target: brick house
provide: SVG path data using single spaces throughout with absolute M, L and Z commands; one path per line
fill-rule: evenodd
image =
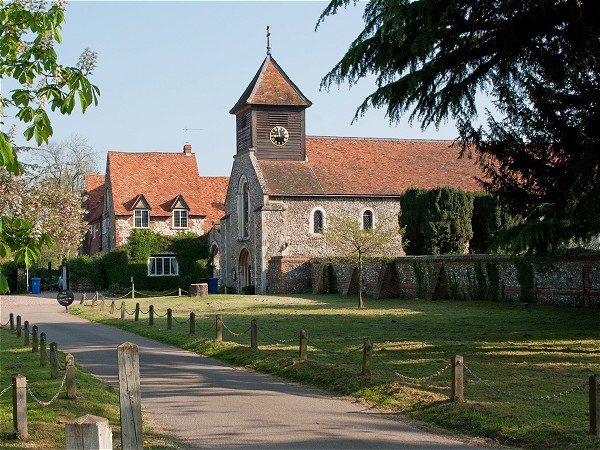
M 85 177 L 85 193 L 86 199 L 85 203 L 87 212 L 86 219 L 89 225 L 89 228 L 84 239 L 82 246 L 82 253 L 86 255 L 93 256 L 102 251 L 102 220 L 104 201 L 104 190 L 105 176 L 100 174 L 87 174 Z
M 211 250 L 222 284 L 235 288 L 239 292 L 246 286 L 254 286 L 257 293 L 286 293 L 286 280 L 294 277 L 297 268 L 313 257 L 329 256 L 322 233 L 329 215 L 354 217 L 364 227 L 377 227 L 378 217 L 400 213 L 399 197 L 408 188 L 454 187 L 469 191 L 480 190 L 475 178 L 483 175 L 472 160 L 458 158 L 458 152 L 449 141 L 324 137 L 307 137 L 305 133 L 305 112 L 312 104 L 294 84 L 268 52 L 256 75 L 230 112 L 236 116 L 237 147 L 225 201 L 225 214 L 220 223 L 209 233 Z
M 132 153 L 108 151 L 105 177 L 103 177 L 101 219 L 99 226 L 101 241 L 100 250 L 107 252 L 127 243 L 128 237 L 133 229 L 148 229 L 164 235 L 175 235 L 182 232 L 191 232 L 202 235 L 211 229 L 213 222 L 220 220 L 224 213 L 224 201 L 229 177 L 200 177 L 196 160 L 190 144 L 185 144 L 182 153 Z M 172 263 L 173 255 L 159 255 L 150 259 L 150 265 L 158 258 L 158 265 L 151 269 L 149 264 L 149 274 L 156 275 L 175 275 L 177 265 Z M 88 210 L 92 212 L 93 206 L 90 201 L 97 197 L 88 195 Z M 90 218 L 96 218 L 98 213 L 90 214 Z M 90 182 L 98 181 L 94 177 L 90 177 Z M 91 191 L 88 187 L 88 192 L 96 192 L 97 187 Z M 88 245 L 89 250 L 96 247 Z M 168 273 L 162 273 L 168 269 Z

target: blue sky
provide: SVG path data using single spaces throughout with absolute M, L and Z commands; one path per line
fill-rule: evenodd
M 456 131 L 452 123 L 422 131 L 417 124 L 390 125 L 382 110 L 371 110 L 352 125 L 356 108 L 375 87 L 373 79 L 362 82 L 350 89 L 347 84 L 323 92 L 319 88 L 321 79 L 343 55 L 352 41 L 363 28 L 362 5 L 352 6 L 325 21 L 315 33 L 315 25 L 326 3 L 318 1 L 217 2 L 199 1 L 166 2 L 154 1 L 78 1 L 68 4 L 62 44 L 57 48 L 62 64 L 74 65 L 83 49 L 88 47 L 98 52 L 98 65 L 91 79 L 101 90 L 100 105 L 82 114 L 78 112 L 69 117 L 52 116 L 56 141 L 77 134 L 87 139 L 98 156 L 99 170 L 104 171 L 107 150 L 142 152 L 150 151 L 178 152 L 189 142 L 197 156 L 200 175 L 229 175 L 235 148 L 235 119 L 229 112 L 259 68 L 266 54 L 266 26 L 270 25 L 272 55 L 313 105 L 306 112 L 307 135 L 417 139 L 454 139 Z

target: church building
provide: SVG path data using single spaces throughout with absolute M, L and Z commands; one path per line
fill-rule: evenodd
M 266 57 L 257 73 L 230 112 L 236 119 L 237 147 L 226 196 L 224 217 L 210 231 L 210 242 L 216 273 L 222 286 L 232 287 L 236 292 L 253 291 L 260 293 L 290 293 L 296 277 L 303 271 L 296 270 L 314 257 L 329 256 L 322 232 L 331 216 L 354 217 L 363 228 L 376 228 L 380 217 L 400 214 L 400 195 L 408 188 L 453 187 L 469 191 L 480 190 L 475 179 L 483 174 L 472 160 L 458 158 L 458 152 L 449 141 L 411 140 L 306 136 L 305 117 L 311 103 L 277 63 L 268 50 Z M 404 253 L 398 243 L 398 257 Z

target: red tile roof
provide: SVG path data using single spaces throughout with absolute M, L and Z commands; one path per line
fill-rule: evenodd
M 259 70 L 236 104 L 229 113 L 234 114 L 247 105 L 254 105 L 297 106 L 308 107 L 312 104 L 302 93 L 270 55 L 268 55 L 263 62 Z
M 453 187 L 468 191 L 482 190 L 475 180 L 484 176 L 474 160 L 458 158 L 459 148 L 451 148 L 452 141 L 440 141 L 352 138 L 320 137 L 306 137 L 307 162 L 258 161 L 266 182 L 268 193 L 273 195 L 341 195 L 378 196 L 398 196 L 411 187 L 427 189 L 437 187 Z
M 87 174 L 85 177 L 85 186 L 87 198 L 85 204 L 85 208 L 88 212 L 86 218 L 88 222 L 93 222 L 100 219 L 103 211 L 104 195 L 104 190 L 105 176 L 100 174 Z
M 206 216 L 205 230 L 209 230 L 212 222 L 220 219 L 224 211 L 224 203 L 229 177 L 199 177 L 195 155 L 187 156 L 183 153 L 128 153 L 112 151 L 108 153 L 107 170 L 110 178 L 114 207 L 116 215 L 133 215 L 131 208 L 141 194 L 151 207 L 151 216 L 168 216 L 172 215 L 171 206 L 178 195 L 182 196 L 189 208 L 189 216 Z

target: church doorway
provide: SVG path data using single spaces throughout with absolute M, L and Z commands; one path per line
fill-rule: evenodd
M 240 291 L 243 292 L 244 288 L 253 284 L 252 280 L 251 271 L 251 260 L 249 251 L 247 249 L 243 249 L 240 254 L 239 263 L 239 281 Z
M 211 256 L 213 268 L 213 278 L 220 278 L 220 254 L 218 246 L 215 243 L 211 248 L 210 254 Z

